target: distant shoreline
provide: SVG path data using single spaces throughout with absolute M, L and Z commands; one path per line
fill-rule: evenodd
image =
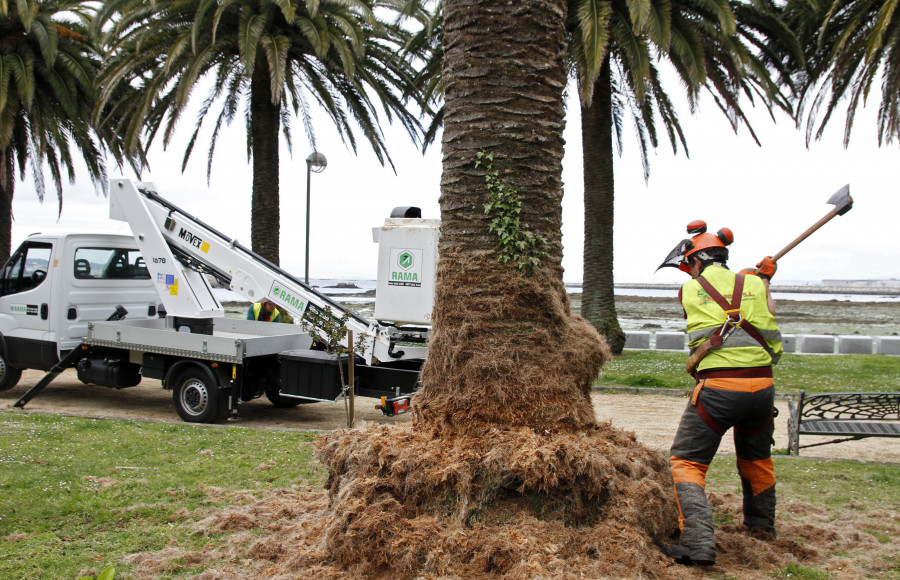
M 770 287 L 773 292 L 784 293 L 829 294 L 847 294 L 870 295 L 900 296 L 900 287 L 873 286 L 873 287 L 854 286 L 794 285 L 782 285 L 774 284 Z M 614 288 L 673 290 L 677 291 L 681 286 L 677 284 L 626 283 L 625 283 L 615 283 Z M 581 284 L 567 284 L 567 286 L 581 286 Z

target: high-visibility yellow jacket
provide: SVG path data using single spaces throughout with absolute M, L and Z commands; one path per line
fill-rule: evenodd
M 743 329 L 737 327 L 721 346 L 713 349 L 700 361 L 697 371 L 724 368 L 740 368 L 763 367 L 775 364 L 783 351 L 781 335 L 773 314 L 769 311 L 765 286 L 758 276 L 746 275 L 740 305 L 741 315 L 760 332 L 772 352 L 772 356 L 751 336 Z M 715 333 L 725 322 L 726 314 L 722 307 L 703 289 L 697 280 L 692 279 L 681 287 L 679 295 L 687 320 L 687 332 L 691 349 L 695 348 Z M 721 266 L 711 265 L 706 267 L 701 275 L 728 301 L 732 301 L 736 274 Z
M 276 307 L 269 315 L 263 308 L 262 302 L 257 302 L 252 305 L 247 317 L 248 320 L 280 322 L 280 312 Z

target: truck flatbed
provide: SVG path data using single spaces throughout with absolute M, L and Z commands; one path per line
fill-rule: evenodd
M 174 356 L 189 356 L 197 359 L 238 364 L 242 364 L 246 358 L 265 355 L 271 355 L 290 350 L 308 349 L 313 339 L 298 325 L 288 325 L 224 318 L 217 318 L 214 322 L 212 335 L 175 331 L 166 319 L 125 320 L 113 322 L 94 322 L 89 325 L 88 334 L 84 341 L 87 345 Z

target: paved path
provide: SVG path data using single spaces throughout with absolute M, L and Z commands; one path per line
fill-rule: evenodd
M 158 380 L 145 380 L 139 387 L 117 390 L 82 384 L 69 369 L 26 406 L 27 412 L 43 412 L 89 417 L 143 420 L 182 423 L 174 409 L 170 392 L 163 390 Z M 610 422 L 617 427 L 635 433 L 639 441 L 666 454 L 687 399 L 680 395 L 601 393 L 592 394 L 598 420 Z M 328 430 L 343 427 L 347 422 L 342 402 L 306 404 L 292 409 L 276 409 L 263 397 L 240 406 L 241 422 L 224 424 L 250 428 Z M 865 440 L 848 442 L 802 450 L 802 457 L 809 457 L 886 462 L 900 464 L 900 439 L 872 438 Z M 38 371 L 26 371 L 17 387 L 0 393 L 0 411 L 19 412 L 11 407 L 25 391 L 44 375 Z M 375 399 L 358 398 L 356 409 L 357 420 L 385 423 L 410 420 L 408 414 L 388 419 L 374 408 Z M 776 421 L 775 449 L 787 449 L 787 401 L 777 401 L 780 414 Z M 733 453 L 731 437 L 726 435 L 719 453 Z M 803 436 L 800 443 L 805 444 L 828 439 Z
M 642 443 L 654 449 L 667 452 L 671 443 L 681 415 L 687 402 L 687 398 L 664 395 L 596 394 L 593 396 L 598 420 L 607 421 L 619 428 L 634 432 Z M 882 438 L 869 438 L 864 440 L 844 442 L 801 450 L 801 457 L 808 457 L 886 462 L 900 464 L 900 439 Z M 775 402 L 780 414 L 776 419 L 775 448 L 785 450 L 788 443 L 787 431 L 788 403 L 783 399 Z M 731 434 L 725 434 L 719 453 L 733 453 Z M 800 436 L 801 445 L 834 439 L 828 437 Z

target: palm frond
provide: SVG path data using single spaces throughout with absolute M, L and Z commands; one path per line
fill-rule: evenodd
M 587 88 L 588 94 L 582 93 L 582 100 L 586 102 L 590 100 L 590 91 L 598 75 L 605 57 L 610 38 L 609 33 L 609 23 L 612 12 L 612 3 L 606 0 L 586 0 L 579 3 L 577 9 L 577 26 L 574 31 L 576 33 L 574 41 L 578 47 L 578 56 L 576 60 L 583 63 L 581 70 L 582 87 Z
M 238 39 L 238 45 L 243 66 L 248 76 L 252 76 L 254 70 L 256 65 L 256 56 L 260 41 L 265 31 L 269 19 L 268 15 L 245 10 L 241 15 L 240 28 Z
M 31 33 L 36 40 L 44 61 L 52 65 L 55 60 L 58 47 L 59 37 L 56 25 L 46 18 L 36 18 L 32 24 L 30 30 Z

